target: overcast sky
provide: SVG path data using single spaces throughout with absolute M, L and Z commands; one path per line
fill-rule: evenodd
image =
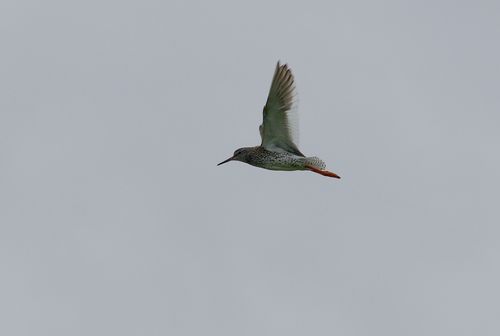
M 2 0 L 0 10 L 0 335 L 215 335 L 342 335 L 421 336 L 500 335 L 500 154 L 500 1 L 328 1 L 322 2 L 216 1 L 32 1 Z M 258 127 L 277 60 L 291 65 L 300 98 L 301 151 L 321 157 L 342 180 L 331 179 L 307 172 L 274 172 L 235 162 L 215 167 L 238 147 L 260 145 Z

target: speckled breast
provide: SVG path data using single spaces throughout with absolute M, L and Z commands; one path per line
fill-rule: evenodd
M 248 163 L 254 166 L 263 168 L 271 170 L 289 170 L 287 171 L 296 170 L 304 170 L 304 158 L 296 155 L 284 152 L 277 152 L 269 151 L 261 147 L 254 151 L 248 158 Z

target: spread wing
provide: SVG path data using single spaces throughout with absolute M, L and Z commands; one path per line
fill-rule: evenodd
M 298 139 L 298 122 L 296 94 L 294 79 L 291 71 L 286 64 L 282 65 L 278 62 L 276 68 L 273 78 L 267 101 L 263 111 L 263 122 L 259 128 L 262 140 L 262 146 L 268 150 L 273 151 L 286 151 L 300 156 L 304 156 L 297 147 Z

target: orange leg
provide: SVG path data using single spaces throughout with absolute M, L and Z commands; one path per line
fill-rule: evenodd
M 319 174 L 325 176 L 332 177 L 340 179 L 340 176 L 332 172 L 324 170 L 319 169 L 309 165 L 305 165 L 305 167 L 311 171 Z

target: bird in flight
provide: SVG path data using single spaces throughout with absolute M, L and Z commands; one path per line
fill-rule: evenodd
M 239 148 L 234 152 L 233 156 L 218 164 L 221 165 L 230 161 L 240 161 L 258 167 L 271 170 L 290 171 L 298 170 L 309 171 L 329 177 L 340 178 L 337 174 L 326 170 L 326 164 L 317 157 L 306 157 L 297 147 L 298 140 L 297 107 L 296 92 L 293 75 L 287 64 L 280 65 L 278 61 L 267 100 L 263 110 L 263 122 L 259 128 L 262 142 L 260 146 Z

